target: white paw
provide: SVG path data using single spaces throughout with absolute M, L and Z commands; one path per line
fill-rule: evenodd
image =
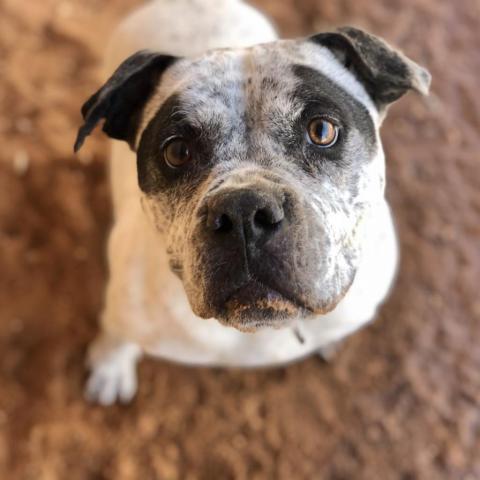
M 129 403 L 134 396 L 137 390 L 137 382 L 136 365 L 138 357 L 137 350 L 133 350 L 129 344 L 107 353 L 103 356 L 91 362 L 91 371 L 86 385 L 85 396 L 88 401 L 106 406 L 111 405 L 117 402 L 124 403 Z

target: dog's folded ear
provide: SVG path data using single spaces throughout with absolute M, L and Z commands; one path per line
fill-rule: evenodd
M 177 57 L 146 51 L 139 51 L 125 60 L 101 88 L 83 105 L 81 112 L 84 119 L 84 125 L 79 129 L 74 148 L 75 153 L 79 150 L 83 144 L 85 139 L 102 119 L 105 119 L 103 131 L 112 138 L 127 141 L 133 149 L 134 143 L 143 108 L 156 87 L 163 72 L 175 61 Z
M 353 27 L 343 27 L 334 32 L 321 33 L 311 37 L 312 41 L 330 49 L 344 66 L 353 72 L 357 78 L 364 86 L 380 112 L 390 103 L 398 99 L 410 89 L 425 95 L 428 94 L 431 78 L 429 72 L 390 46 L 384 40 Z

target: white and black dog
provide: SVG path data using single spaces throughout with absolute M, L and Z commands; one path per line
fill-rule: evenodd
M 110 276 L 102 319 L 102 332 L 90 350 L 87 396 L 103 404 L 130 400 L 136 391 L 136 363 L 143 352 L 180 362 L 199 365 L 254 366 L 283 364 L 326 348 L 371 320 L 393 282 L 397 261 L 396 239 L 389 208 L 384 197 L 385 167 L 379 129 L 388 105 L 411 89 L 427 94 L 430 81 L 429 73 L 373 35 L 349 27 L 296 40 L 279 40 L 268 20 L 241 0 L 156 0 L 130 15 L 115 32 L 109 47 L 107 67 L 113 74 L 82 108 L 85 124 L 80 128 L 75 150 L 102 119 L 105 134 L 120 141 L 112 144 L 111 175 L 115 220 L 109 243 Z

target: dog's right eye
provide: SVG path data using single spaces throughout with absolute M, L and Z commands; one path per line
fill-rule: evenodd
M 174 168 L 178 168 L 182 166 L 191 160 L 192 156 L 192 152 L 190 146 L 184 139 L 177 137 L 167 140 L 163 147 L 163 156 L 166 163 L 169 167 Z

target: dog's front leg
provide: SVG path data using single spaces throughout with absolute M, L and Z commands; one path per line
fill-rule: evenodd
M 106 292 L 105 305 L 101 318 L 101 330 L 96 338 L 89 347 L 86 363 L 90 373 L 86 386 L 85 395 L 89 401 L 97 402 L 103 405 L 110 405 L 116 402 L 128 403 L 134 396 L 137 390 L 137 363 L 142 354 L 142 348 L 135 341 L 129 326 L 143 317 L 143 296 L 135 294 L 138 288 L 142 292 L 141 270 L 138 250 L 134 246 L 140 243 L 139 237 L 132 236 L 132 231 L 138 231 L 134 223 L 135 215 L 126 216 L 122 221 L 115 224 L 109 239 L 108 250 L 108 261 L 110 269 L 110 276 Z

